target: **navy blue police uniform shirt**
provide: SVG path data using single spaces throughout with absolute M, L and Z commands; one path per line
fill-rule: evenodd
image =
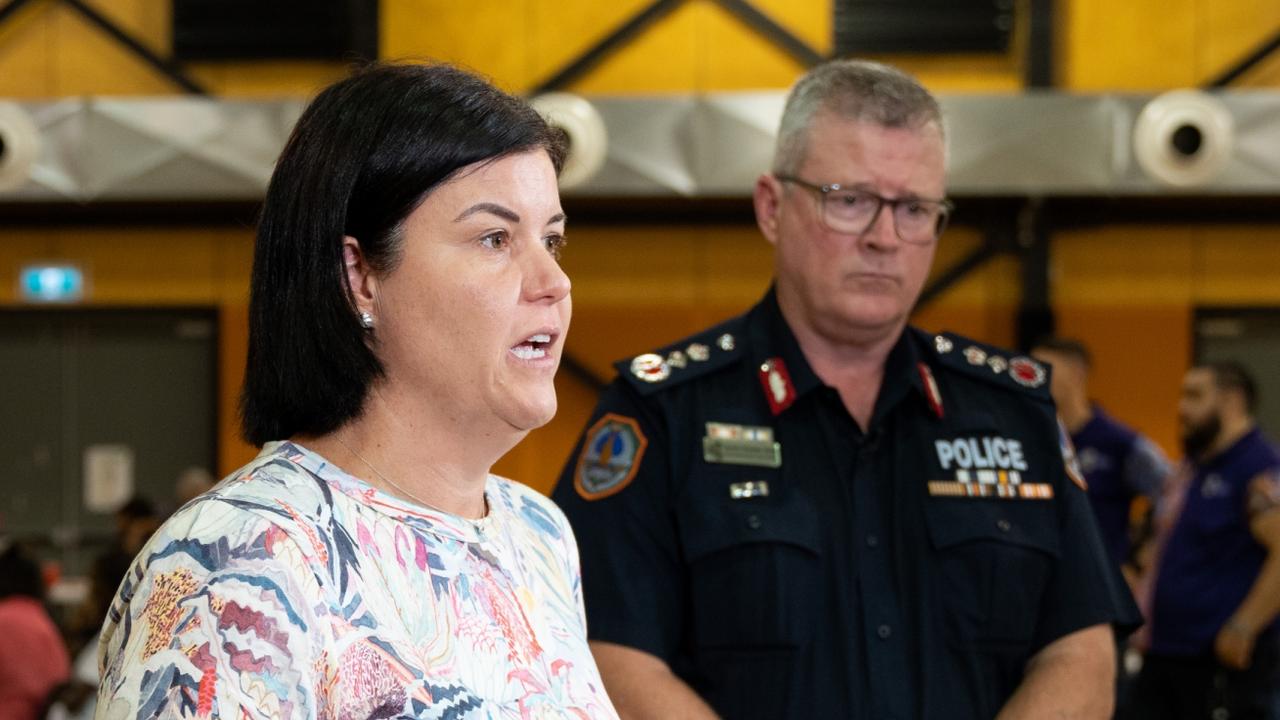
M 1096 406 L 1089 421 L 1070 437 L 1088 486 L 1088 493 L 1105 547 L 1113 561 L 1118 565 L 1127 561 L 1131 552 L 1130 517 L 1133 500 L 1140 496 L 1156 499 L 1169 470 L 1168 462 L 1152 442 L 1127 426 L 1115 420 Z
M 933 336 L 908 328 L 891 352 L 869 430 L 861 431 L 835 392 L 813 373 L 783 319 L 772 290 L 749 313 L 667 348 L 619 364 L 620 375 L 606 390 L 553 495 L 568 516 L 579 542 L 589 638 L 636 648 L 661 658 L 724 718 L 904 718 L 989 719 L 1018 686 L 1029 658 L 1055 639 L 1101 622 L 1131 627 L 1139 617 L 1123 581 L 1104 555 L 1084 490 L 1069 478 L 1063 450 L 1069 446 L 1045 387 L 1045 367 L 954 336 Z
M 1194 469 L 1181 511 L 1159 558 L 1150 622 L 1151 653 L 1169 656 L 1196 657 L 1212 653 L 1216 634 L 1242 602 L 1258 576 L 1268 553 L 1251 534 L 1248 503 L 1250 483 L 1257 477 L 1280 470 L 1280 453 L 1256 427 L 1220 454 Z M 1276 642 L 1280 634 L 1280 621 L 1273 621 L 1261 634 L 1260 642 Z

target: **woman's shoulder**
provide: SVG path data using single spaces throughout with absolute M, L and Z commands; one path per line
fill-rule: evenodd
M 326 483 L 292 460 L 285 445 L 264 451 L 249 463 L 226 477 L 208 492 L 187 503 L 166 521 L 148 543 L 152 552 L 162 551 L 164 546 L 192 541 L 201 543 L 228 544 L 233 547 L 255 544 L 254 538 L 268 536 L 275 542 L 285 536 L 309 545 L 331 515 L 332 499 L 330 490 Z
M 525 526 L 540 534 L 555 540 L 562 540 L 567 536 L 571 536 L 568 522 L 564 514 L 554 502 L 538 491 L 522 483 L 496 475 L 491 475 L 488 492 L 492 500 L 499 502 Z

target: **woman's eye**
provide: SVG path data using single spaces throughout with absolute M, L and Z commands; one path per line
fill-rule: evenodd
M 508 241 L 507 234 L 502 231 L 487 234 L 480 239 L 481 245 L 487 248 L 496 250 L 504 248 Z
M 548 251 L 558 260 L 567 242 L 566 238 L 562 234 L 554 233 L 544 237 L 544 243 Z

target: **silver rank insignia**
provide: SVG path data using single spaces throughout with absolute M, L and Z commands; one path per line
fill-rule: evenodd
M 685 368 L 687 364 L 687 358 L 685 354 L 679 350 L 674 350 L 669 353 L 666 361 L 668 365 L 674 368 Z
M 939 354 L 943 354 L 951 352 L 953 348 L 953 344 L 951 340 L 943 336 L 940 335 L 935 337 L 936 349 Z
M 721 335 L 716 341 L 721 350 L 726 351 L 732 351 L 735 347 L 735 338 L 730 334 L 726 333 Z
M 780 444 L 774 440 L 772 428 L 767 427 L 747 426 L 727 423 L 707 422 L 706 427 L 706 435 L 703 440 L 704 460 L 709 463 L 730 464 L 775 468 L 781 465 L 781 451 Z M 767 487 L 763 494 L 767 494 Z
M 662 356 L 652 353 L 645 353 L 634 358 L 630 367 L 632 374 L 641 380 L 652 383 L 660 382 L 670 377 L 670 367 Z
M 710 349 L 707 345 L 699 343 L 692 343 L 686 349 L 687 357 L 691 360 L 697 362 L 703 362 L 708 360 L 710 356 Z
M 769 494 L 769 486 L 767 481 L 755 481 L 737 482 L 730 484 L 729 489 L 730 498 L 735 500 L 748 499 L 758 497 L 767 497 Z
M 992 355 L 987 360 L 987 365 L 989 366 L 993 373 L 999 374 L 1004 372 L 1008 366 L 1008 362 L 1002 357 Z
M 979 348 L 972 346 L 968 346 L 963 352 L 964 356 L 971 365 L 980 366 L 986 362 L 987 358 L 987 353 Z

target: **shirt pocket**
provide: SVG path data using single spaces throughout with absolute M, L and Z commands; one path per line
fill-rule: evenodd
M 821 546 L 816 508 L 806 497 L 780 487 L 777 470 L 711 466 L 693 481 L 700 491 L 681 506 L 677 519 L 688 566 L 693 642 L 698 650 L 793 648 L 805 643 L 813 634 L 820 581 Z M 767 483 L 770 495 L 732 500 L 729 490 L 734 483 Z
M 1031 649 L 1040 608 L 1061 548 L 1053 503 L 1039 500 L 1017 499 L 935 498 L 926 503 L 925 518 L 934 553 L 933 591 L 940 606 L 948 640 L 963 647 L 1021 657 Z

